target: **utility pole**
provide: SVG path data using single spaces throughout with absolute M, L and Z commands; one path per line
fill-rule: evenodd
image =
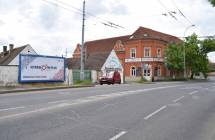
M 80 80 L 84 80 L 84 61 L 83 63 L 84 59 L 83 57 L 84 49 L 84 41 L 85 27 L 85 0 L 83 2 L 83 13 L 82 28 L 82 38 L 81 53 L 81 60 L 79 61 L 81 61 L 80 76 Z

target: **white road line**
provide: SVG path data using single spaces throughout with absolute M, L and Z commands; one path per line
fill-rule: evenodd
M 64 102 L 69 101 L 67 100 L 57 100 L 59 101 L 54 101 L 48 102 L 48 104 L 52 104 Z
M 115 98 L 120 97 L 132 95 L 138 94 L 142 94 L 142 92 L 152 91 L 153 90 L 164 89 L 176 87 L 178 87 L 181 85 L 177 85 L 173 86 L 165 86 L 161 87 L 151 88 L 140 90 L 129 91 L 119 92 L 104 95 L 100 96 L 102 95 L 91 96 L 79 99 L 71 100 L 66 100 L 66 103 L 64 100 L 54 101 L 51 103 L 57 102 L 61 104 L 59 104 L 53 105 L 49 107 L 47 107 L 41 108 L 26 112 L 18 113 L 19 114 L 14 114 L 6 116 L 4 116 L 0 117 L 0 120 L 23 116 L 28 115 L 35 113 L 45 112 L 51 110 L 58 109 L 70 106 L 83 104 L 93 102 L 100 101 L 102 100 Z M 165 106 L 161 108 L 161 110 L 167 107 Z M 158 112 L 155 112 L 155 113 L 150 116 L 152 116 Z M 63 103 L 60 103 L 61 102 Z
M 187 94 L 191 95 L 195 94 L 199 91 L 194 91 Z
M 119 139 L 119 138 L 127 133 L 126 131 L 123 131 L 119 133 L 113 137 L 108 140 L 115 140 Z
M 167 108 L 166 104 L 165 106 L 163 106 L 157 110 L 145 117 L 144 116 L 144 120 L 147 120 L 158 113 L 166 108 Z
M 185 97 L 186 96 L 182 96 L 178 98 L 172 101 L 175 103 L 179 101 Z
M 21 109 L 26 108 L 22 106 L 20 107 L 8 108 L 4 109 L 0 109 L 0 113 L 1 111 L 5 111 L 12 110 Z

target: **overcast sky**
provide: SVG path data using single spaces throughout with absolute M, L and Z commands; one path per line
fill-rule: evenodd
M 87 15 L 85 40 L 93 40 L 101 38 L 111 37 L 131 34 L 140 26 L 149 28 L 180 37 L 184 36 L 185 29 L 194 23 L 197 27 L 189 28 L 185 34 L 186 36 L 190 35 L 194 32 L 200 36 L 215 35 L 215 8 L 210 5 L 207 0 L 86 0 L 86 7 Z M 0 46 L 7 45 L 12 42 L 16 47 L 29 44 L 40 54 L 45 55 L 56 55 L 60 56 L 65 53 L 66 49 L 68 50 L 68 56 L 71 56 L 76 46 L 76 44 L 81 42 L 81 31 L 82 21 L 81 11 L 77 10 L 82 8 L 82 0 L 0 0 Z M 104 25 L 101 23 L 106 23 L 109 21 L 124 27 L 125 28 L 112 28 Z M 215 54 L 210 54 L 210 59 L 215 61 Z M 164 15 L 171 11 L 175 11 L 171 14 L 176 18 L 171 17 L 168 13 L 167 16 Z M 179 13 L 179 9 L 187 17 L 185 18 Z M 48 3 L 47 1 L 57 3 L 55 4 Z M 0 51 L 3 51 L 1 46 Z

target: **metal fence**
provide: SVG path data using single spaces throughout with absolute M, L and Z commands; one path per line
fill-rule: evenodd
M 80 81 L 80 70 L 73 70 L 73 79 L 74 83 L 78 81 Z M 84 80 L 88 80 L 91 81 L 92 80 L 91 71 L 92 70 L 84 70 Z

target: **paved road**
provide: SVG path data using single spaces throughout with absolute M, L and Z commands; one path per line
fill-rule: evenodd
M 215 140 L 215 84 L 212 80 L 208 82 L 186 82 L 160 83 L 140 85 L 138 84 L 112 85 L 106 85 L 80 89 L 69 89 L 50 91 L 43 91 L 24 93 L 19 93 L 0 95 L 0 140 Z

